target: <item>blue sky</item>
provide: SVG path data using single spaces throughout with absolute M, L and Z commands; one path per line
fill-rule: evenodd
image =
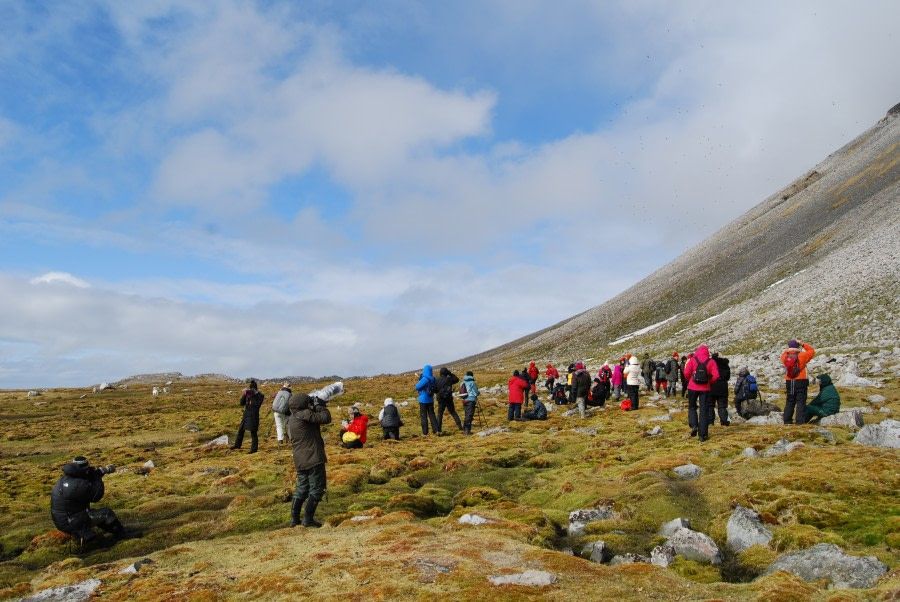
M 900 97 L 898 2 L 593 2 L 469 1 L 447 2 L 8 2 L 0 0 L 0 258 L 0 387 L 81 386 L 151 371 L 222 372 L 234 376 L 355 375 L 402 371 L 478 353 L 598 305 L 663 265 L 781 188 L 875 123 Z

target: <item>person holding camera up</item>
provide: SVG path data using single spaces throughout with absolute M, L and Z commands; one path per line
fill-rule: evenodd
M 289 404 L 291 414 L 288 425 L 292 448 L 292 455 L 298 475 L 296 488 L 292 502 L 290 526 L 321 527 L 321 523 L 314 520 L 315 511 L 324 494 L 326 486 L 326 474 L 325 465 L 327 461 L 324 442 L 321 433 L 321 425 L 330 423 L 333 418 L 321 398 L 299 393 L 292 395 Z M 306 505 L 302 521 L 300 515 L 305 501 Z
M 114 535 L 121 540 L 142 537 L 141 531 L 126 528 L 110 508 L 91 509 L 89 504 L 99 502 L 105 491 L 103 476 L 115 471 L 115 466 L 110 465 L 100 468 L 92 467 L 84 456 L 78 456 L 70 463 L 65 464 L 62 468 L 63 475 L 55 484 L 51 493 L 51 518 L 56 528 L 65 533 L 79 537 L 83 544 L 97 537 L 92 527 L 97 527 Z
M 251 447 L 248 453 L 256 453 L 258 449 L 258 440 L 259 412 L 265 396 L 258 390 L 258 386 L 256 380 L 251 380 L 249 386 L 243 393 L 239 403 L 244 409 L 242 420 L 236 435 L 235 442 L 231 449 L 241 449 L 245 431 L 249 431 L 251 438 Z

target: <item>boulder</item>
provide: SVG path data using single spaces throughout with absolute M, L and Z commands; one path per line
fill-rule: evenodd
M 752 447 L 748 447 L 743 450 L 741 454 L 742 457 L 752 457 L 757 458 L 761 457 L 758 451 Z
M 847 555 L 839 546 L 832 544 L 818 544 L 808 549 L 784 555 L 767 567 L 761 576 L 768 575 L 780 570 L 793 574 L 808 582 L 824 578 L 830 580 L 833 586 L 839 588 L 871 588 L 886 571 L 888 567 L 872 556 L 862 557 Z
M 203 445 L 206 447 L 222 445 L 228 445 L 229 443 L 228 435 L 225 434 L 210 441 Z
M 852 408 L 833 415 L 823 417 L 820 421 L 820 425 L 825 426 L 860 427 L 864 426 L 863 414 L 860 408 Z
M 669 538 L 668 543 L 673 546 L 676 553 L 686 559 L 701 562 L 707 562 L 713 565 L 720 565 L 724 559 L 724 555 L 712 539 L 706 534 L 684 528 L 678 528 Z
M 103 583 L 98 579 L 88 579 L 88 580 L 71 585 L 57 587 L 43 590 L 31 596 L 21 598 L 19 602 L 55 601 L 78 602 L 89 599 L 93 592 Z
M 41 395 L 42 394 L 38 391 L 33 390 L 29 391 L 28 390 L 27 397 L 36 397 Z
M 664 545 L 657 546 L 651 551 L 650 562 L 651 564 L 662 567 L 667 567 L 675 561 L 675 547 L 669 544 L 662 544 Z
M 844 387 L 856 386 L 854 387 L 870 387 L 878 385 L 877 381 L 871 379 L 858 376 L 850 372 L 846 372 L 839 380 L 833 384 Z
M 667 538 L 671 536 L 677 529 L 682 528 L 690 529 L 691 524 L 689 519 L 681 518 L 677 518 L 663 524 L 658 534 Z
M 650 558 L 636 553 L 624 553 L 626 554 L 617 555 L 613 557 L 609 564 L 610 566 L 614 566 L 622 564 L 641 563 L 650 563 Z
M 887 398 L 881 395 L 875 394 L 876 395 L 871 395 L 866 398 L 867 402 L 875 404 L 887 402 Z
M 885 420 L 878 424 L 866 425 L 859 431 L 854 439 L 854 442 L 866 446 L 900 449 L 900 421 L 889 419 L 891 420 Z
M 779 411 L 774 411 L 764 416 L 755 416 L 747 420 L 747 424 L 760 425 L 784 425 L 783 414 Z
M 502 433 L 509 432 L 509 427 L 497 426 L 481 431 L 476 434 L 481 437 L 485 437 L 493 435 Z
M 821 437 L 828 442 L 835 442 L 836 438 L 831 432 L 824 428 L 816 428 L 813 432 Z
M 652 417 L 648 420 L 653 421 L 659 421 L 668 422 L 672 421 L 672 417 L 668 414 L 663 414 L 665 415 L 660 415 Z
M 741 506 L 737 506 L 731 515 L 727 524 L 727 541 L 726 545 L 732 552 L 740 552 L 754 545 L 767 545 L 774 535 L 763 523 L 758 513 L 754 510 Z
M 702 469 L 698 466 L 692 463 L 683 465 L 673 468 L 676 475 L 683 479 L 692 479 L 700 477 L 702 473 Z
M 767 401 L 764 401 L 760 399 L 752 399 L 746 400 L 742 403 L 742 410 L 745 416 L 750 418 L 757 417 L 765 417 L 774 412 L 782 412 L 781 408 Z
M 545 586 L 553 584 L 558 578 L 549 572 L 536 570 L 527 570 L 522 573 L 489 576 L 488 579 L 493 585 L 510 585 L 533 586 Z
M 569 523 L 567 531 L 569 536 L 575 536 L 583 534 L 584 528 L 589 523 L 618 517 L 618 514 L 612 510 L 610 506 L 603 506 L 605 507 L 594 509 L 586 509 L 576 510 L 570 513 L 569 518 Z
M 804 442 L 790 442 L 786 439 L 783 438 L 779 440 L 769 448 L 763 452 L 763 457 L 769 457 L 791 452 L 798 447 L 805 446 Z
M 599 541 L 590 542 L 585 545 L 582 550 L 581 556 L 595 563 L 602 563 L 605 559 L 607 555 L 607 547 L 604 541 L 598 540 Z

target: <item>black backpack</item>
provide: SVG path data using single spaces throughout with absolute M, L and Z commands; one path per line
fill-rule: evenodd
M 697 364 L 694 373 L 692 377 L 693 382 L 697 384 L 707 384 L 709 381 L 709 375 L 706 364 L 709 360 L 705 362 L 700 362 L 698 359 L 696 363 Z
M 444 401 L 452 401 L 453 393 L 452 384 L 449 384 L 449 378 L 448 382 L 442 386 L 440 390 L 436 394 L 438 399 Z
M 719 380 L 724 382 L 728 382 L 731 376 L 730 369 L 730 362 L 726 360 L 722 361 L 726 358 L 721 358 L 716 362 L 719 370 Z

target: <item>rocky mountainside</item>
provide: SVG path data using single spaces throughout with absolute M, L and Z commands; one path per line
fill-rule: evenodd
M 540 358 L 561 363 L 588 357 L 606 359 L 637 350 L 650 352 L 655 357 L 692 349 L 702 342 L 731 355 L 750 353 L 767 354 L 780 350 L 788 338 L 807 340 L 820 349 L 845 350 L 849 347 L 874 351 L 893 348 L 900 339 L 900 109 L 896 106 L 877 124 L 792 183 L 681 256 L 606 303 L 543 330 L 478 355 L 461 360 L 457 364 L 485 367 L 508 367 L 526 359 Z

